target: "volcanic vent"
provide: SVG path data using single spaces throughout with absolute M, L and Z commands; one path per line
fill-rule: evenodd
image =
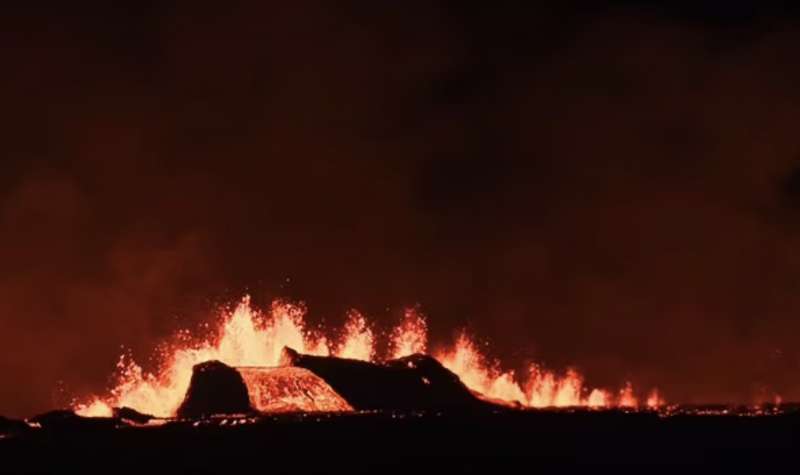
M 427 324 L 418 311 L 406 310 L 403 320 L 388 335 L 388 348 L 382 354 L 377 351 L 377 334 L 360 313 L 352 311 L 339 338 L 330 338 L 308 330 L 304 322 L 305 309 L 301 306 L 276 301 L 266 313 L 253 308 L 247 296 L 233 311 L 222 313 L 217 335 L 199 343 L 191 343 L 184 338 L 166 347 L 159 371 L 147 373 L 127 355 L 119 360 L 116 384 L 107 396 L 94 397 L 90 402 L 75 405 L 76 412 L 86 416 L 111 416 L 114 407 L 124 407 L 161 417 L 170 417 L 180 414 L 206 414 L 206 409 L 178 410 L 189 404 L 185 398 L 195 397 L 193 404 L 214 397 L 212 388 L 200 400 L 203 379 L 217 373 L 217 378 L 229 377 L 224 386 L 235 388 L 237 378 L 245 383 L 249 404 L 243 404 L 245 397 L 241 391 L 233 412 L 344 411 L 368 409 L 415 409 L 472 406 L 483 400 L 491 400 L 521 407 L 638 407 L 639 399 L 628 382 L 618 392 L 586 387 L 582 375 L 572 369 L 562 376 L 533 365 L 523 376 L 500 369 L 500 365 L 480 352 L 473 339 L 462 333 L 453 345 L 440 347 L 428 353 Z M 664 404 L 656 392 L 647 397 L 648 407 Z M 234 373 L 223 369 L 233 367 Z
M 459 378 L 431 357 L 419 354 L 378 363 L 328 356 L 303 355 L 287 347 L 281 360 L 284 366 L 271 368 L 251 367 L 230 367 L 219 361 L 209 361 L 195 365 L 187 393 L 177 412 L 178 417 L 196 419 L 217 415 L 244 415 L 257 413 L 370 411 L 459 410 L 488 409 L 491 405 L 481 400 L 462 383 Z

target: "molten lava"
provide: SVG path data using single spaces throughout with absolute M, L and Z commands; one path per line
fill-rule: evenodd
M 427 325 L 423 316 L 414 310 L 410 309 L 405 312 L 403 320 L 400 325 L 393 330 L 391 336 L 392 353 L 391 357 L 395 359 L 404 357 L 417 353 L 425 353 L 427 346 Z
M 376 337 L 363 315 L 355 311 L 350 313 L 338 343 L 331 345 L 326 337 L 309 332 L 304 323 L 305 309 L 301 306 L 275 301 L 269 311 L 264 314 L 251 306 L 249 297 L 245 297 L 233 311 L 222 315 L 217 336 L 197 345 L 183 340 L 164 349 L 161 368 L 153 373 L 146 372 L 128 356 L 123 355 L 117 364 L 116 383 L 107 396 L 95 397 L 86 403 L 75 405 L 75 411 L 84 416 L 111 416 L 113 407 L 129 407 L 141 412 L 163 417 L 174 416 L 188 388 L 194 365 L 210 360 L 218 360 L 233 367 L 279 367 L 282 349 L 287 346 L 306 354 L 376 361 Z M 466 386 L 490 399 L 531 407 L 553 407 L 580 406 L 596 408 L 617 407 L 638 408 L 638 400 L 630 383 L 626 383 L 615 398 L 609 390 L 586 388 L 582 375 L 571 369 L 561 376 L 533 365 L 521 379 L 511 371 L 503 371 L 497 362 L 486 357 L 466 334 L 461 334 L 453 346 L 433 352 L 433 356 L 447 368 L 459 376 Z M 316 405 L 302 398 L 305 386 L 317 388 L 320 393 L 328 394 L 322 382 L 308 376 L 285 391 L 283 402 L 275 406 L 261 397 L 259 391 L 291 377 L 292 371 L 275 373 L 266 379 L 251 370 L 244 374 L 256 407 L 269 412 L 271 406 L 280 410 L 295 408 L 306 410 L 347 410 L 348 406 L 333 395 Z M 425 352 L 427 348 L 427 323 L 417 310 L 407 310 L 402 321 L 390 334 L 389 357 L 396 358 Z M 647 397 L 647 406 L 651 408 L 662 406 L 665 401 L 654 391 Z
M 368 326 L 365 318 L 358 312 L 352 311 L 348 316 L 344 331 L 343 341 L 336 352 L 336 356 L 353 359 L 369 361 L 373 361 L 375 354 L 375 345 L 373 333 Z
M 321 378 L 306 369 L 293 367 L 283 368 L 238 368 L 247 386 L 252 406 L 259 411 L 269 413 L 292 412 L 329 412 L 352 411 L 352 407 Z

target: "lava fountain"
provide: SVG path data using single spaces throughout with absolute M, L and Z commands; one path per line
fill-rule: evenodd
M 105 396 L 95 396 L 88 401 L 73 404 L 77 413 L 86 416 L 111 416 L 113 407 L 129 407 L 141 412 L 163 417 L 173 417 L 188 388 L 194 365 L 210 360 L 218 360 L 230 366 L 241 367 L 279 367 L 282 348 L 287 346 L 306 354 L 374 361 L 378 360 L 375 334 L 365 317 L 356 311 L 350 312 L 343 330 L 333 343 L 325 336 L 308 330 L 304 321 L 306 311 L 303 306 L 280 301 L 273 302 L 269 310 L 262 312 L 252 306 L 249 297 L 245 297 L 233 311 L 222 312 L 215 335 L 199 343 L 191 342 L 186 333 L 176 342 L 161 348 L 161 366 L 154 372 L 146 372 L 129 355 L 123 354 L 118 361 L 113 388 Z M 466 386 L 490 399 L 528 407 L 556 407 L 579 406 L 597 408 L 621 407 L 636 408 L 639 402 L 630 383 L 625 383 L 616 394 L 610 390 L 586 387 L 583 376 L 572 369 L 561 376 L 535 365 L 520 377 L 512 371 L 504 371 L 497 362 L 481 352 L 473 339 L 463 332 L 452 345 L 432 352 L 432 356 L 460 378 Z M 390 332 L 388 355 L 393 358 L 426 352 L 428 345 L 426 320 L 418 310 L 408 309 L 398 326 Z M 663 398 L 654 389 L 647 397 L 647 407 L 655 408 L 664 404 Z

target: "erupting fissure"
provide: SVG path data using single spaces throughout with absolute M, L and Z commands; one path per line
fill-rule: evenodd
M 249 297 L 245 297 L 233 311 L 223 313 L 217 335 L 197 345 L 185 340 L 164 347 L 161 368 L 153 373 L 145 372 L 131 357 L 123 355 L 117 364 L 116 383 L 107 396 L 95 396 L 88 402 L 75 404 L 76 413 L 86 416 L 111 416 L 113 407 L 129 407 L 141 412 L 162 417 L 174 416 L 188 388 L 194 365 L 209 360 L 218 360 L 234 367 L 274 367 L 280 365 L 281 352 L 285 345 L 305 354 L 324 356 L 329 355 L 372 362 L 378 359 L 375 334 L 363 315 L 355 311 L 350 313 L 338 343 L 333 344 L 324 336 L 308 331 L 304 323 L 305 309 L 301 306 L 279 301 L 273 303 L 268 312 L 260 312 L 251 305 Z M 534 365 L 520 378 L 512 371 L 505 371 L 479 350 L 473 339 L 462 333 L 452 346 L 433 351 L 432 355 L 444 366 L 460 377 L 465 385 L 491 399 L 528 407 L 557 407 L 580 406 L 597 408 L 618 407 L 638 407 L 639 402 L 630 383 L 625 383 L 617 393 L 607 390 L 586 387 L 582 375 L 571 369 L 562 376 Z M 418 310 L 410 309 L 405 312 L 403 320 L 389 335 L 389 357 L 396 358 L 426 352 L 428 346 L 426 321 Z M 664 400 L 654 389 L 646 398 L 646 406 L 652 408 L 664 405 Z

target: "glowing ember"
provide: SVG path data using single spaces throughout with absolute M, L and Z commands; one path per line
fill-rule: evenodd
M 647 407 L 651 409 L 657 409 L 665 405 L 665 401 L 661 397 L 657 389 L 653 389 L 649 394 L 646 403 Z
M 404 318 L 400 326 L 394 329 L 391 336 L 392 350 L 391 358 L 400 358 L 417 353 L 425 353 L 427 346 L 427 324 L 423 316 L 415 310 L 410 309 L 405 312 Z
M 96 397 L 93 401 L 88 404 L 78 406 L 76 410 L 79 414 L 88 417 L 111 417 L 113 413 L 112 407 L 108 403 Z
M 593 389 L 589 395 L 586 401 L 586 405 L 591 408 L 601 408 L 605 407 L 610 406 L 610 398 L 608 392 L 604 390 L 598 389 Z
M 250 300 L 247 296 L 232 312 L 223 315 L 217 335 L 199 344 L 192 344 L 185 338 L 161 351 L 163 358 L 159 371 L 147 373 L 127 355 L 122 356 L 117 365 L 117 383 L 107 397 L 95 397 L 85 404 L 74 407 L 81 416 L 111 417 L 113 407 L 127 406 L 143 413 L 164 417 L 173 416 L 184 397 L 190 381 L 194 364 L 216 359 L 233 367 L 279 367 L 282 348 L 288 346 L 302 353 L 324 356 L 331 354 L 346 358 L 374 361 L 376 353 L 375 336 L 363 315 L 354 311 L 350 313 L 338 344 L 331 346 L 326 337 L 308 332 L 304 325 L 305 307 L 276 301 L 267 313 L 262 313 L 250 306 Z M 524 379 L 518 379 L 513 372 L 501 370 L 498 362 L 487 359 L 471 338 L 462 333 L 452 347 L 435 352 L 434 357 L 460 377 L 469 388 L 489 398 L 530 407 L 551 407 L 582 406 L 600 408 L 616 406 L 633 408 L 639 405 L 630 382 L 626 384 L 615 399 L 608 390 L 585 388 L 582 375 L 571 369 L 561 376 L 533 365 Z M 416 310 L 407 310 L 401 323 L 390 334 L 390 357 L 397 358 L 427 351 L 427 325 L 423 316 Z M 647 407 L 659 407 L 665 403 L 655 390 L 647 399 Z M 297 407 L 313 407 L 306 403 Z M 268 407 L 263 401 L 258 406 Z
M 344 341 L 336 353 L 336 356 L 353 359 L 369 361 L 373 360 L 375 351 L 374 338 L 372 331 L 368 327 L 365 318 L 359 312 L 353 311 L 349 315 L 345 326 L 344 337 Z
M 527 397 L 514 380 L 513 372 L 502 373 L 495 365 L 488 365 L 483 355 L 479 352 L 474 343 L 464 334 L 460 334 L 453 349 L 445 350 L 433 355 L 445 367 L 458 375 L 466 386 L 491 398 L 512 402 L 527 403 Z
M 620 389 L 619 398 L 617 405 L 620 407 L 630 408 L 634 408 L 638 406 L 638 401 L 634 394 L 632 386 L 629 381 L 621 391 Z
M 454 348 L 440 352 L 434 356 L 446 367 L 458 375 L 469 388 L 491 398 L 509 402 L 516 402 L 528 407 L 556 407 L 585 406 L 599 408 L 611 406 L 611 399 L 607 391 L 599 389 L 585 390 L 582 376 L 572 369 L 561 377 L 535 366 L 531 366 L 527 381 L 519 382 L 512 371 L 501 371 L 497 362 L 487 363 L 486 357 L 482 355 L 473 341 L 463 333 L 457 340 Z

